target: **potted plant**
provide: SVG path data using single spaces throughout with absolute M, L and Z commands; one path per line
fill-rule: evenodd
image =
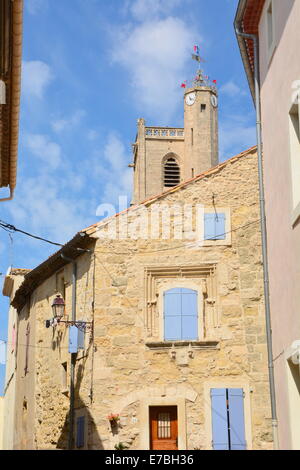
M 121 442 L 117 443 L 119 444 L 115 444 L 114 448 L 117 450 L 124 450 L 128 449 L 128 446 L 125 445 Z
M 112 426 L 116 426 L 118 423 L 120 419 L 120 418 L 119 414 L 110 413 L 107 417 L 107 418 L 109 421 L 111 425 Z

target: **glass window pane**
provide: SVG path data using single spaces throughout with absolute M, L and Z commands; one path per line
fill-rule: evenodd
M 168 316 L 170 317 L 165 317 L 165 324 L 164 322 L 165 329 L 164 327 L 165 340 L 177 340 L 181 339 L 181 316 Z
M 182 339 L 185 340 L 197 340 L 198 338 L 198 317 L 192 316 L 186 316 L 182 317 Z

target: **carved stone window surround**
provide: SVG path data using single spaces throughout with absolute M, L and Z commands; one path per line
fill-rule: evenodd
M 217 296 L 216 285 L 217 287 L 217 274 L 216 263 L 204 263 L 200 265 L 172 266 L 151 266 L 145 267 L 144 274 L 144 282 L 145 288 L 144 297 L 145 301 L 144 310 L 144 320 L 146 331 L 147 343 L 163 342 L 160 332 L 161 316 L 159 301 L 159 283 L 164 280 L 166 281 L 173 280 L 184 281 L 188 286 L 188 281 L 202 282 L 203 307 L 201 312 L 203 321 L 203 325 L 200 343 L 208 339 L 214 339 L 220 321 L 218 313 Z

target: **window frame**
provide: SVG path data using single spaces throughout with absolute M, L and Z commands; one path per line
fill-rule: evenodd
M 249 381 L 242 378 L 232 379 L 228 377 L 226 378 L 216 378 L 205 381 L 204 386 L 204 415 L 205 421 L 204 426 L 206 439 L 205 448 L 213 451 L 212 440 L 213 433 L 212 428 L 211 402 L 210 391 L 213 388 L 242 388 L 244 392 L 244 410 L 245 432 L 245 437 L 247 445 L 247 450 L 252 450 L 253 446 L 252 425 L 252 409 L 251 405 L 253 390 L 250 386 Z
M 268 65 L 270 65 L 270 63 L 273 57 L 275 49 L 276 49 L 276 39 L 275 16 L 275 3 L 273 0 L 269 0 L 269 1 L 266 5 L 265 15 L 265 19 L 266 41 L 267 55 L 268 61 Z M 272 37 L 272 42 L 270 42 L 270 9 L 271 11 L 271 17 Z
M 162 191 L 166 191 L 171 189 L 179 185 L 182 181 L 182 172 L 181 159 L 177 154 L 173 152 L 168 152 L 162 159 L 161 173 L 162 183 Z M 172 186 L 165 186 L 165 167 L 169 159 L 174 159 L 178 167 L 179 171 L 179 181 L 176 185 Z
M 166 343 L 174 344 L 178 342 L 181 343 L 182 341 L 187 342 L 200 341 L 204 339 L 204 318 L 203 314 L 204 310 L 203 303 L 204 302 L 203 295 L 203 287 L 188 279 L 175 279 L 168 282 L 159 288 L 158 295 L 159 299 L 158 303 L 159 307 L 159 341 Z M 197 339 L 186 340 L 182 339 L 172 340 L 165 340 L 164 329 L 164 293 L 169 290 L 175 288 L 181 288 L 190 289 L 197 292 L 197 304 L 198 324 Z
M 231 225 L 231 208 L 209 206 L 200 209 L 197 215 L 197 237 L 199 241 L 199 246 L 232 246 Z M 213 214 L 217 213 L 225 213 L 225 239 L 214 239 L 206 240 L 204 239 L 205 233 L 205 221 L 204 214 Z
M 290 108 L 288 117 L 289 121 L 289 160 L 291 180 L 291 222 L 293 227 L 297 223 L 300 216 L 300 192 L 298 189 L 298 194 L 296 194 L 296 189 L 299 185 L 299 179 L 297 176 L 300 172 L 300 92 L 297 98 L 297 102 L 292 104 Z M 293 116 L 297 114 L 298 116 L 298 136 L 293 121 Z

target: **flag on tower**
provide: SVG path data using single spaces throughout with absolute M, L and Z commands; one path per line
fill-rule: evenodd
M 181 88 L 186 88 L 186 84 L 184 83 L 182 83 L 181 86 Z
M 192 55 L 192 59 L 197 61 L 200 62 L 201 62 L 201 59 L 199 55 L 193 54 Z
M 199 54 L 199 47 L 196 45 L 194 45 L 194 51 L 198 56 Z
M 217 80 L 213 80 L 213 82 L 216 86 L 217 84 Z

